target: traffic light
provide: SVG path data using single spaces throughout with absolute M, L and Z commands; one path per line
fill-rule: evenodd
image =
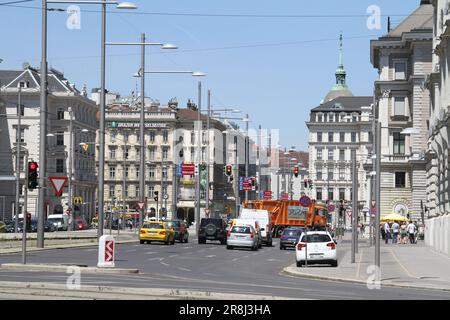
M 154 191 L 154 200 L 157 201 L 158 201 L 158 196 L 159 192 L 158 191 Z
M 308 188 L 308 181 L 306 178 L 304 181 L 304 187 L 305 189 Z
M 294 166 L 294 173 L 295 177 L 298 177 L 299 173 L 299 167 L 298 166 Z
M 313 187 L 313 181 L 310 179 L 308 179 L 309 188 L 312 189 Z
M 31 161 L 33 162 L 28 162 L 28 177 L 27 175 L 28 181 L 28 188 L 30 191 L 36 189 L 38 185 L 38 171 L 37 173 L 38 166 L 37 162 Z
M 225 175 L 228 177 L 232 176 L 232 165 L 229 164 L 225 166 L 224 169 Z
M 31 215 L 32 214 L 28 213 L 26 215 L 26 230 L 27 232 L 31 232 L 32 231 L 31 224 Z

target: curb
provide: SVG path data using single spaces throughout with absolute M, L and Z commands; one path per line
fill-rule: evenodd
M 4 264 L 0 264 L 0 268 L 4 270 L 9 270 L 32 271 L 54 272 L 63 273 L 67 273 L 69 267 L 79 267 L 80 273 L 101 274 L 133 274 L 140 273 L 138 269 L 111 268 L 83 267 L 85 266 L 69 265 L 35 264 L 24 264 L 26 265 L 15 263 L 8 263 Z
M 69 244 L 65 244 L 50 246 L 42 248 L 27 248 L 26 252 L 40 251 L 49 250 L 62 249 L 66 249 L 82 247 L 94 246 L 98 246 L 98 242 L 94 242 L 89 243 Z M 22 248 L 20 246 L 19 248 L 7 249 L 0 251 L 0 255 L 5 254 L 11 254 L 20 253 L 22 252 Z M 127 240 L 117 241 L 114 243 L 119 244 L 133 243 L 139 241 L 138 239 L 134 240 Z
M 71 297 L 75 298 L 90 299 L 131 299 L 162 299 L 166 300 L 171 299 L 214 300 L 298 300 L 285 297 L 242 294 L 238 293 L 226 293 L 202 291 L 155 288 L 141 288 L 119 287 L 83 285 L 78 289 L 71 290 L 65 285 L 61 284 L 29 282 L 6 282 L 0 282 L 0 293 L 9 293 L 29 295 L 55 297 L 62 299 Z M 45 292 L 45 290 L 52 291 L 54 292 Z
M 322 280 L 338 282 L 342 282 L 358 284 L 362 284 L 366 285 L 368 283 L 365 281 L 345 278 L 330 277 L 317 275 L 313 275 L 296 271 L 296 272 L 288 270 L 293 267 L 285 267 L 279 274 L 283 276 L 288 276 L 304 278 Z M 446 288 L 430 287 L 418 285 L 399 284 L 395 283 L 383 283 L 383 280 L 381 280 L 381 287 L 392 287 L 401 288 L 420 289 L 424 290 L 445 291 L 450 291 L 450 288 Z

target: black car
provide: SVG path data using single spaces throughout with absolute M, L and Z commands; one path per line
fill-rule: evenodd
M 226 244 L 226 238 L 227 234 L 226 232 L 227 224 L 224 219 L 218 218 L 202 218 L 201 221 L 199 230 L 198 239 L 199 244 L 203 244 L 206 243 L 206 240 L 219 240 L 223 245 Z

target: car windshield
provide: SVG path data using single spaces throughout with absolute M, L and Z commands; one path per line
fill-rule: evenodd
M 329 242 L 332 241 L 330 237 L 326 234 L 309 234 L 306 236 L 302 237 L 302 242 L 315 243 L 325 242 Z
M 231 231 L 232 233 L 249 234 L 251 233 L 251 228 L 247 226 L 234 226 Z
M 49 217 L 48 222 L 55 223 L 61 222 L 62 223 L 64 222 L 62 218 L 50 218 Z
M 288 236 L 300 236 L 302 232 L 302 230 L 284 230 L 283 234 L 281 235 Z
M 144 223 L 143 228 L 148 229 L 165 229 L 163 224 L 159 223 L 147 223 L 149 224 L 145 224 Z

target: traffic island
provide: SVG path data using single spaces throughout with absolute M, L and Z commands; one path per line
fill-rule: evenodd
M 80 273 L 89 274 L 135 274 L 139 273 L 139 269 L 113 268 L 107 268 L 89 267 L 85 265 L 79 265 L 69 264 L 65 265 L 61 264 L 30 264 L 10 263 L 0 264 L 0 268 L 3 270 L 14 270 L 24 272 L 44 272 L 67 273 L 73 273 L 75 269 L 80 271 Z

